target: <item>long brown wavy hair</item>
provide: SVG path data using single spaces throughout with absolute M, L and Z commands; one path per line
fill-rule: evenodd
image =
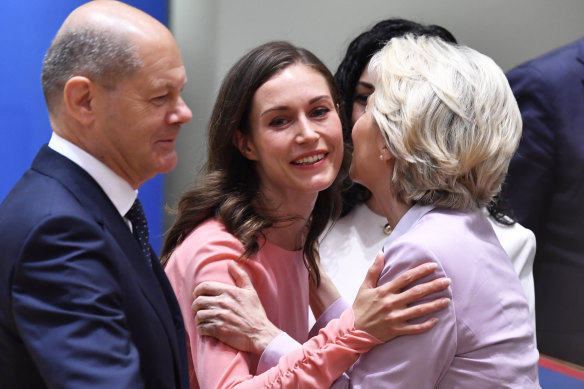
M 242 257 L 251 258 L 259 251 L 258 237 L 263 236 L 263 231 L 278 222 L 284 221 L 262 213 L 257 205 L 262 203 L 262 196 L 259 190 L 259 177 L 253 162 L 243 156 L 233 142 L 235 131 L 240 130 L 244 135 L 250 132 L 249 116 L 255 92 L 269 79 L 291 65 L 300 63 L 317 71 L 325 78 L 337 109 L 341 110 L 340 97 L 333 76 L 323 63 L 308 50 L 296 47 L 287 42 L 277 41 L 260 45 L 246 54 L 230 69 L 221 86 L 210 121 L 208 132 L 208 153 L 202 176 L 193 189 L 186 192 L 179 202 L 176 221 L 167 234 L 161 253 L 161 262 L 165 263 L 178 245 L 201 223 L 211 217 L 218 217 L 224 224 L 227 230 L 242 242 L 244 249 Z M 316 262 L 318 258 L 318 240 L 330 219 L 336 220 L 341 212 L 340 183 L 346 174 L 348 157 L 346 152 L 340 173 L 331 186 L 319 193 L 313 210 L 307 224 L 307 233 L 303 250 L 304 263 L 317 285 L 321 282 Z

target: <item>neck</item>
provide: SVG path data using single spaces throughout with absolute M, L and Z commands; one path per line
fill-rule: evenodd
M 380 211 L 379 213 L 385 216 L 391 228 L 395 228 L 399 221 L 412 206 L 401 201 L 394 195 L 390 184 L 387 185 L 380 188 L 376 188 L 376 192 L 373 192 L 372 199 L 375 199 L 373 203 L 377 206 Z
M 53 131 L 61 137 L 80 148 L 100 161 L 120 177 L 126 181 L 135 190 L 139 189 L 146 180 L 139 181 L 133 180 L 131 175 L 117 164 L 113 162 L 111 156 L 105 153 L 101 143 L 94 140 L 78 135 L 88 133 L 88 130 L 70 125 L 57 126 L 55 123 L 53 126 Z M 118 158 L 119 160 L 124 158 Z
M 288 199 L 280 197 L 279 199 L 272 199 L 268 194 L 264 193 L 265 198 L 264 205 L 270 216 L 282 220 L 267 230 L 263 231 L 268 241 L 286 250 L 299 250 L 303 248 L 307 231 L 306 224 L 314 208 L 318 193 L 305 194 Z
M 385 216 L 392 229 L 397 225 L 399 221 L 412 206 L 404 203 L 396 199 L 392 195 L 391 199 L 383 204 L 380 204 L 382 209 Z
M 384 216 L 383 210 L 373 195 L 371 195 L 371 197 L 366 202 L 367 207 L 373 212 L 378 215 Z

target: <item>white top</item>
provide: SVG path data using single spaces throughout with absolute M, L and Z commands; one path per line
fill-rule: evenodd
M 488 219 L 492 226 L 501 245 L 511 260 L 514 269 L 519 277 L 522 287 L 527 299 L 534 330 L 535 330 L 535 298 L 533 272 L 533 266 L 536 249 L 536 239 L 534 233 L 517 222 L 509 226 L 498 223 L 489 215 Z
M 385 217 L 375 214 L 364 204 L 359 204 L 348 214 L 337 222 L 329 233 L 323 236 L 319 249 L 321 263 L 344 299 L 350 302 L 354 301 L 360 286 L 365 278 L 367 271 L 382 248 L 384 243 L 388 236 L 382 231 L 387 221 Z M 535 329 L 535 301 L 532 269 L 536 246 L 534 233 L 517 223 L 510 226 L 505 226 L 496 222 L 492 217 L 488 217 L 503 248 L 511 259 L 514 268 L 520 279 L 523 289 L 528 301 L 532 321 Z M 309 329 L 314 323 L 314 318 L 311 312 L 309 320 Z

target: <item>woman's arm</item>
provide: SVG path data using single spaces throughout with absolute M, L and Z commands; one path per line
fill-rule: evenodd
M 268 318 L 248 275 L 237 263 L 233 261 L 228 264 L 228 271 L 234 282 L 234 285 L 218 282 L 209 281 L 199 284 L 195 289 L 193 295 L 195 299 L 192 304 L 192 308 L 195 313 L 195 320 L 198 335 L 210 336 L 223 342 L 238 350 L 260 355 L 272 340 L 282 333 Z M 242 329 L 245 329 L 245 334 L 242 334 Z
M 188 337 L 191 368 L 191 383 L 196 382 L 200 388 L 235 388 L 294 387 L 327 387 L 363 353 L 379 342 L 366 333 L 354 329 L 352 311 L 348 311 L 344 317 L 328 327 L 323 335 L 311 340 L 302 346 L 290 351 L 285 357 L 280 359 L 280 364 L 261 374 L 256 371 L 258 356 L 232 348 L 227 344 L 212 337 L 199 334 L 195 322 L 195 318 L 191 311 L 192 293 L 197 285 L 205 281 L 218 281 L 235 286 L 235 282 L 229 273 L 228 267 L 241 255 L 241 246 L 236 239 L 211 223 L 204 225 L 192 233 L 173 253 L 165 269 L 177 296 L 185 322 Z M 254 278 L 254 282 L 262 283 L 268 280 L 262 279 L 263 265 L 257 261 L 244 261 L 245 268 Z M 286 314 L 287 307 L 277 307 Z
M 348 310 L 341 319 L 337 319 L 323 330 L 320 335 L 299 346 L 280 359 L 277 365 L 260 374 L 256 375 L 253 359 L 258 359 L 249 353 L 233 349 L 227 344 L 209 336 L 203 336 L 198 330 L 194 331 L 192 327 L 188 329 L 198 383 L 201 388 L 226 388 L 303 387 L 329 387 L 333 381 L 354 363 L 361 353 L 365 352 L 380 342 L 369 334 L 354 328 L 352 310 Z M 224 266 L 225 272 L 232 261 L 219 261 L 206 264 L 204 272 L 215 266 L 215 273 L 219 266 Z M 224 317 L 224 309 L 219 307 L 217 317 Z
M 410 324 L 409 320 L 422 317 L 446 307 L 450 301 L 446 299 L 440 299 L 411 307 L 408 305 L 430 294 L 448 287 L 449 279 L 439 278 L 414 287 L 403 292 L 401 290 L 419 279 L 432 273 L 436 269 L 436 264 L 425 264 L 405 272 L 390 282 L 380 287 L 376 287 L 376 283 L 383 266 L 383 258 L 380 254 L 370 269 L 353 305 L 355 316 L 355 329 L 365 332 L 382 341 L 387 341 L 401 335 L 415 334 L 429 330 L 436 323 L 433 318 L 417 324 Z M 236 348 L 260 354 L 265 350 L 266 346 L 281 332 L 266 318 L 265 313 L 246 273 L 234 263 L 229 269 L 235 281 L 235 286 L 214 282 L 201 283 L 195 290 L 193 308 L 199 333 L 216 338 Z

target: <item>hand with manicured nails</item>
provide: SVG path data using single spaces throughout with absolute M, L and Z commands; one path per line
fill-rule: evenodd
M 391 281 L 377 288 L 376 284 L 383 268 L 383 256 L 379 255 L 369 270 L 352 307 L 354 312 L 356 329 L 364 331 L 385 342 L 401 335 L 416 334 L 429 330 L 437 323 L 437 319 L 431 318 L 419 324 L 410 324 L 409 320 L 420 318 L 447 307 L 450 301 L 444 298 L 413 306 L 409 305 L 431 294 L 447 288 L 450 284 L 450 280 L 443 277 L 413 287 L 407 290 L 401 291 L 413 282 L 432 273 L 436 268 L 435 264 L 427 263 L 406 271 Z M 246 352 L 261 354 L 272 340 L 282 332 L 269 321 L 248 275 L 235 261 L 227 266 L 236 286 L 211 281 L 203 282 L 196 287 L 192 306 L 199 335 L 213 337 L 234 348 Z M 311 286 L 311 306 L 321 288 L 326 296 L 319 300 L 332 302 L 330 296 L 338 296 L 338 292 L 334 293 L 332 282 L 325 275 L 320 287 Z
M 447 278 L 441 277 L 426 283 L 419 284 L 407 290 L 401 291 L 414 282 L 432 273 L 438 266 L 434 263 L 427 263 L 408 270 L 404 272 L 391 281 L 380 286 L 376 286 L 384 264 L 384 256 L 380 253 L 370 268 L 353 304 L 353 308 L 355 319 L 355 328 L 367 332 L 385 342 L 402 335 L 422 333 L 430 329 L 437 323 L 438 319 L 430 318 L 419 324 L 410 324 L 409 320 L 420 318 L 449 306 L 450 300 L 446 298 L 442 298 L 429 302 L 413 306 L 411 304 L 433 293 L 443 290 L 449 286 L 451 281 Z

